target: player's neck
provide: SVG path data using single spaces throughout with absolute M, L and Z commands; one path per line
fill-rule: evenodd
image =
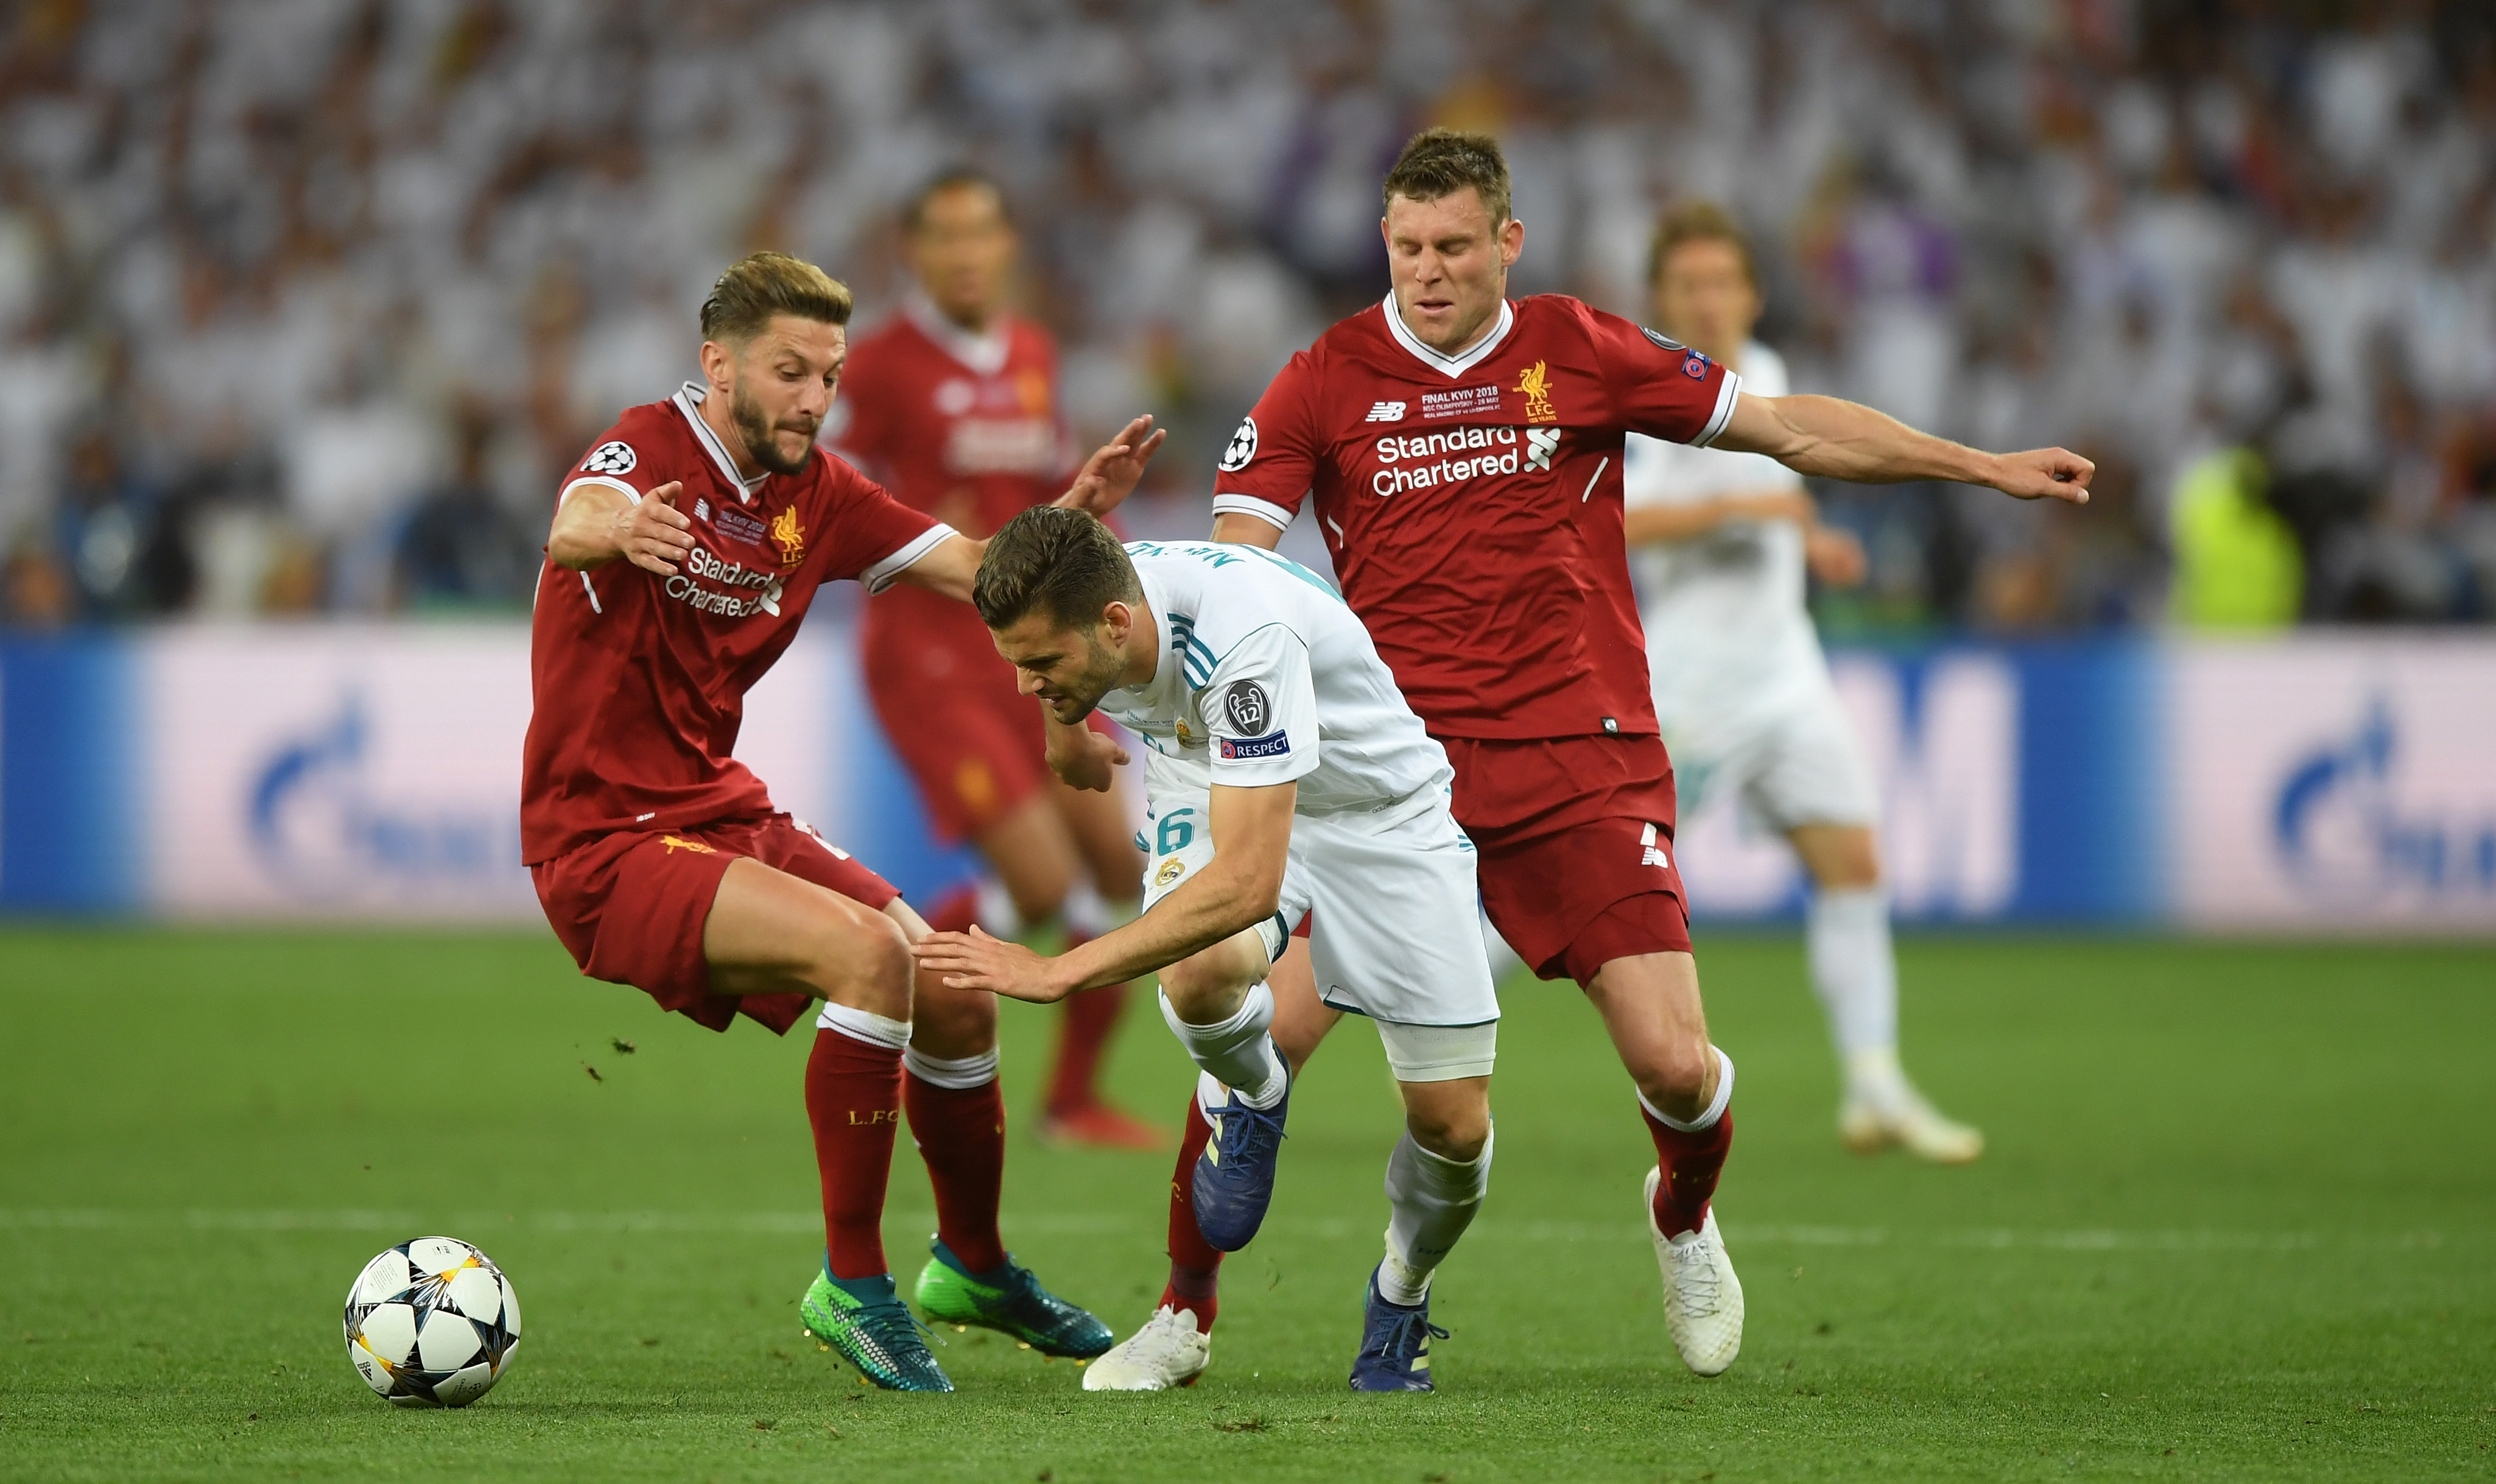
M 1160 623 L 1147 597 L 1139 596 L 1134 605 L 1135 621 L 1118 683 L 1122 687 L 1131 689 L 1147 685 L 1155 679 L 1160 667 L 1162 639 Z
M 733 459 L 741 479 L 749 484 L 766 472 L 753 457 L 730 412 L 730 398 L 714 390 L 698 405 L 699 415 Z

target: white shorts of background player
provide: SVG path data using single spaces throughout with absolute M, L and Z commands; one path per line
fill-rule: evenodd
M 1431 1082 L 1490 1075 L 1494 1064 L 1499 1007 L 1480 932 L 1475 850 L 1440 800 L 1409 801 L 1384 810 L 1295 818 L 1277 915 L 1263 927 L 1269 961 L 1278 961 L 1299 920 L 1315 913 L 1310 935 L 1311 962 L 1320 998 L 1331 1007 L 1365 1015 L 1376 1023 L 1393 1075 L 1399 1082 Z M 1145 912 L 1213 858 L 1206 792 L 1152 790 L 1142 836 L 1151 857 L 1144 881 Z
M 1781 834 L 1808 824 L 1877 826 L 1880 801 L 1870 760 L 1833 686 L 1823 676 L 1816 684 L 1793 687 L 1775 705 L 1730 724 L 1718 718 L 1670 716 L 1660 718 L 1676 779 L 1680 812 L 1686 819 L 1720 798 L 1732 796 L 1757 820 Z

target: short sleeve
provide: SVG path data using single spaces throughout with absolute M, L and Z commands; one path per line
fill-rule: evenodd
M 1595 360 L 1600 369 L 1617 426 L 1659 439 L 1702 448 L 1712 443 L 1730 420 L 1740 392 L 1740 378 L 1705 355 L 1622 318 L 1590 309 L 1585 312 Z
M 637 425 L 630 416 L 604 432 L 581 458 L 568 472 L 557 497 L 558 510 L 575 489 L 588 483 L 614 488 L 636 504 L 652 488 L 669 480 L 658 472 L 657 448 L 643 446 L 651 442 L 646 422 Z
M 953 528 L 896 500 L 881 486 L 825 454 L 818 461 L 819 476 L 827 487 L 831 542 L 824 581 L 855 577 L 872 594 L 889 589 L 901 572 L 956 533 Z
M 1228 512 L 1251 515 L 1287 530 L 1312 486 L 1320 439 L 1315 408 L 1318 378 L 1310 351 L 1294 355 L 1233 434 L 1220 458 L 1212 509 L 1217 517 Z
M 1231 787 L 1266 787 L 1296 781 L 1319 766 L 1318 715 L 1306 643 L 1284 624 L 1269 624 L 1249 634 L 1218 661 L 1209 683 L 1199 692 L 1214 785 Z

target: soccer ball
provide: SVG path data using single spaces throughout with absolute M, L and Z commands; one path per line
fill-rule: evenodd
M 482 1251 L 455 1238 L 424 1237 L 400 1244 L 372 1258 L 352 1286 L 343 1313 L 348 1357 L 373 1391 L 396 1406 L 461 1407 L 484 1395 L 499 1379 L 516 1347 L 522 1326 L 515 1293 L 509 1280 Z

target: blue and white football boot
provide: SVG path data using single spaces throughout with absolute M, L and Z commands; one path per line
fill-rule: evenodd
M 1374 1269 L 1366 1288 L 1363 1338 L 1350 1376 L 1351 1389 L 1367 1392 L 1434 1391 L 1429 1351 L 1431 1340 L 1448 1338 L 1449 1332 L 1429 1321 L 1426 1291 L 1420 1305 L 1409 1308 L 1387 1302 L 1380 1293 Z
M 1268 1109 L 1257 1109 L 1208 1076 L 1201 1076 L 1199 1098 L 1213 1133 L 1193 1170 L 1190 1196 L 1201 1234 L 1214 1249 L 1227 1252 L 1242 1250 L 1253 1240 L 1269 1207 L 1290 1096 L 1288 1066 L 1284 1095 Z M 1218 1090 L 1227 1099 L 1218 1105 L 1206 1099 Z

